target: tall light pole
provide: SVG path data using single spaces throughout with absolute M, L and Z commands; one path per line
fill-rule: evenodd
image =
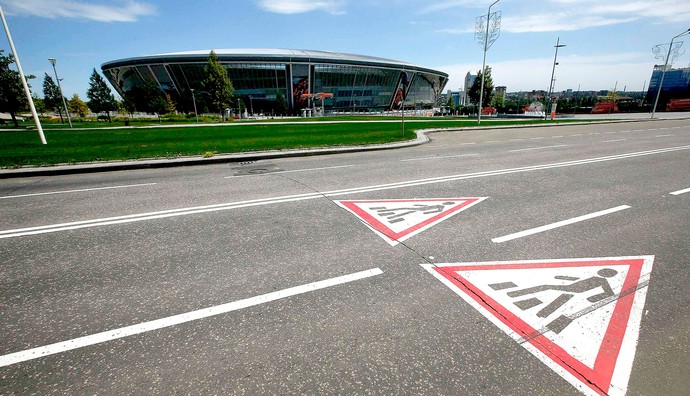
M 501 12 L 499 11 L 492 14 L 490 9 L 501 0 L 497 0 L 489 6 L 485 21 L 483 16 L 478 17 L 476 21 L 476 30 L 475 37 L 479 40 L 483 39 L 483 62 L 481 71 L 482 75 L 480 91 L 480 96 L 478 110 L 478 124 L 481 124 L 481 116 L 483 97 L 483 93 L 485 78 L 486 52 L 496 40 L 500 34 L 500 26 Z M 486 24 L 485 31 L 483 28 L 484 21 Z
M 59 78 L 56 69 L 56 58 L 48 58 L 49 61 L 53 67 L 57 82 L 59 90 L 67 117 L 70 128 L 72 128 L 71 118 L 69 112 L 64 95 L 63 94 L 61 87 L 60 79 Z
M 558 66 L 557 59 L 558 49 L 562 47 L 565 47 L 567 45 L 560 44 L 560 39 L 558 36 L 557 40 L 557 44 L 555 46 L 555 53 L 550 84 L 548 94 L 549 104 L 551 101 L 551 96 L 554 83 L 555 68 L 557 64 Z M 546 110 L 545 108 L 545 115 L 544 120 L 548 119 L 547 118 L 547 112 L 549 111 L 548 106 Z
M 193 103 L 196 120 L 197 124 L 199 122 L 198 117 L 197 110 L 194 93 L 195 89 L 191 89 L 192 96 L 193 100 Z
M 659 84 L 657 93 L 655 101 L 652 110 L 651 120 L 654 118 L 655 112 L 661 92 L 665 74 L 667 68 L 670 55 L 673 48 L 673 41 L 677 38 L 686 35 L 690 34 L 690 29 L 689 29 L 673 37 L 669 46 L 669 49 L 665 61 L 664 67 L 663 67 L 661 79 Z
M 22 69 L 18 54 L 15 47 L 1 6 L 0 7 L 0 15 L 11 49 L 20 77 L 34 120 L 36 124 L 37 128 L 42 144 L 47 144 L 47 142 L 39 119 L 33 101 L 25 76 Z

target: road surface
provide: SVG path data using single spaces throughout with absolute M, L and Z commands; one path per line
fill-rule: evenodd
M 580 394 L 685 395 L 690 385 L 690 302 L 687 291 L 690 257 L 690 120 L 660 121 L 434 133 L 430 144 L 407 149 L 219 165 L 1 180 L 0 273 L 0 394 L 458 394 L 489 395 Z M 551 341 L 576 363 L 541 348 Z M 535 334 L 512 332 L 524 321 Z M 537 312 L 546 317 L 545 328 L 536 328 Z M 577 338 L 558 336 L 580 328 Z

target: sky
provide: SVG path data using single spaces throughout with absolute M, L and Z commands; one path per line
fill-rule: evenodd
M 44 72 L 54 77 L 48 58 L 57 58 L 57 68 L 65 97 L 76 93 L 84 100 L 91 72 L 106 62 L 119 59 L 172 52 L 235 48 L 280 48 L 321 50 L 373 56 L 397 60 L 446 72 L 451 76 L 446 89 L 461 90 L 466 72 L 476 73 L 482 67 L 483 48 L 475 38 L 475 19 L 487 13 L 491 0 L 149 0 L 0 0 L 24 71 L 37 77 L 31 83 L 34 92 L 41 96 Z M 539 90 L 548 90 L 557 40 L 567 46 L 559 48 L 554 90 L 596 90 L 641 91 L 648 85 L 653 66 L 664 61 L 655 58 L 651 48 L 658 44 L 668 44 L 674 36 L 690 29 L 690 0 L 500 0 L 490 11 L 501 11 L 500 35 L 486 53 L 486 64 L 491 67 L 494 85 L 507 87 L 508 92 Z M 690 55 L 680 53 L 674 67 L 688 67 Z M 12 52 L 4 35 L 0 40 L 0 51 Z

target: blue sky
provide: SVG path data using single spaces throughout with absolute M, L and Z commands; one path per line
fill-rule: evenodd
M 475 18 L 485 13 L 492 1 L 442 0 L 121 0 L 0 0 L 25 72 L 38 76 L 31 84 L 41 97 L 44 72 L 53 73 L 47 58 L 55 57 L 66 97 L 76 93 L 84 98 L 92 69 L 107 61 L 130 57 L 180 51 L 231 48 L 287 48 L 323 50 L 384 57 L 442 70 L 451 75 L 447 88 L 462 88 L 465 73 L 481 69 L 482 49 L 474 40 Z M 493 9 L 502 11 L 501 34 L 487 54 L 487 64 L 493 67 L 494 85 L 506 85 L 509 91 L 548 89 L 556 39 L 568 46 L 559 50 L 555 90 L 589 90 L 612 89 L 617 82 L 617 90 L 640 91 L 649 81 L 653 65 L 658 63 L 651 50 L 654 45 L 669 42 L 672 37 L 690 28 L 690 1 L 686 0 L 501 0 Z M 690 55 L 678 56 L 674 66 L 685 67 L 690 63 Z M 4 35 L 0 40 L 0 49 L 10 52 Z

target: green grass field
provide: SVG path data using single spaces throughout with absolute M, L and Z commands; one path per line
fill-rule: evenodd
M 71 163 L 149 158 L 171 158 L 183 156 L 201 156 L 210 153 L 216 154 L 285 149 L 375 144 L 414 139 L 414 129 L 462 127 L 476 126 L 476 121 L 461 120 L 435 121 L 426 120 L 406 120 L 406 135 L 402 136 L 400 123 L 355 122 L 294 124 L 285 122 L 275 122 L 268 124 L 258 124 L 254 122 L 240 122 L 211 126 L 167 126 L 150 128 L 92 129 L 53 129 L 46 125 L 45 133 L 48 144 L 42 146 L 36 130 L 13 130 L 0 132 L 0 167 L 43 166 Z M 482 126 L 512 124 L 539 123 L 544 121 L 486 121 Z

